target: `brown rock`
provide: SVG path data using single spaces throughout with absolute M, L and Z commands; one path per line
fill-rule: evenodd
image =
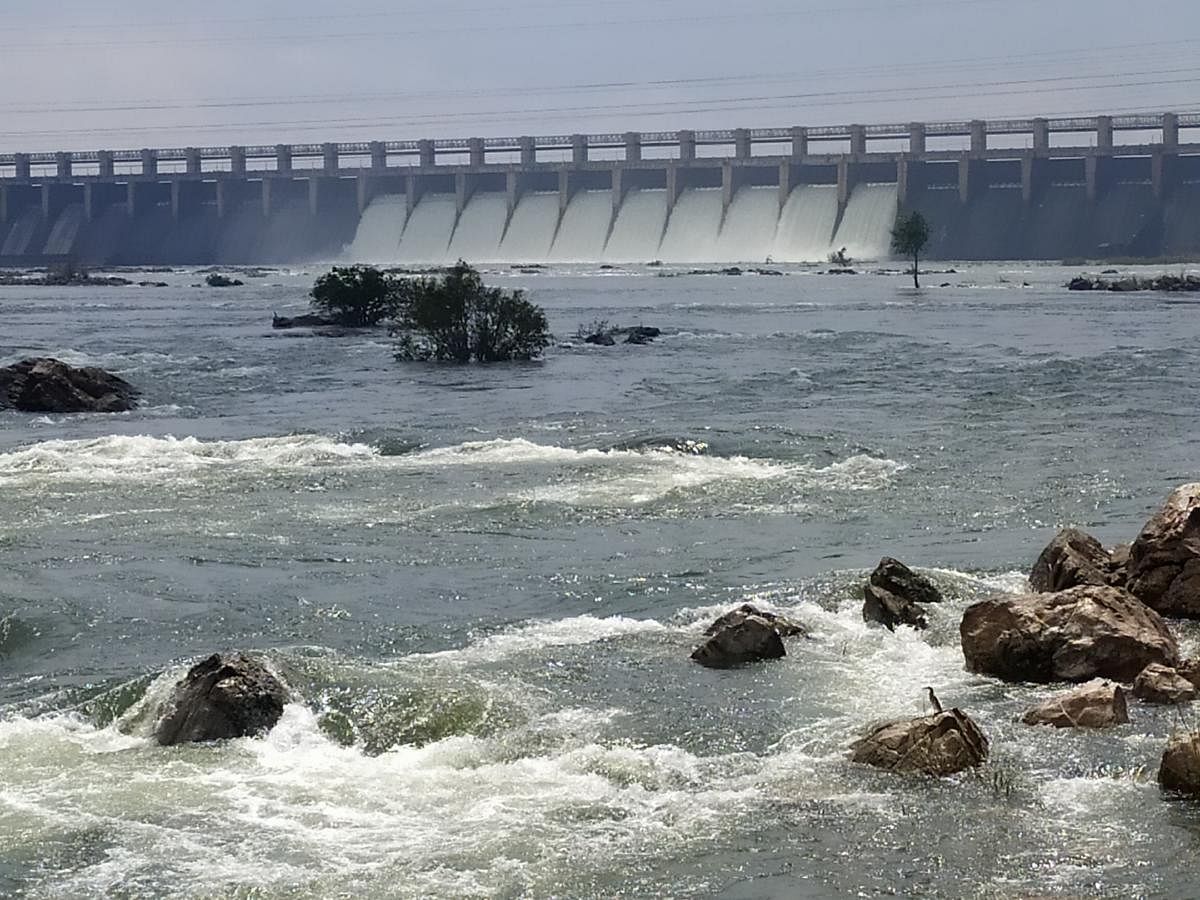
M 787 655 L 781 637 L 772 623 L 758 616 L 748 615 L 737 622 L 721 629 L 693 651 L 691 659 L 704 666 L 711 668 L 729 668 L 756 661 L 781 658 Z
M 1200 731 L 1171 737 L 1161 759 L 1158 780 L 1161 787 L 1166 790 L 1194 796 L 1200 795 Z
M 705 636 L 711 636 L 725 628 L 739 623 L 749 616 L 756 616 L 770 622 L 775 629 L 783 637 L 801 636 L 808 637 L 808 630 L 804 625 L 772 612 L 761 610 L 749 603 L 745 603 L 717 618 L 705 631 Z
M 1031 588 L 1037 592 L 1054 592 L 1081 585 L 1105 585 L 1122 586 L 1121 565 L 1093 536 L 1074 528 L 1068 528 L 1060 531 L 1047 547 L 1043 550 L 1033 567 L 1029 579 Z
M 988 741 L 974 721 L 958 708 L 928 716 L 890 721 L 877 727 L 868 735 L 852 745 L 851 760 L 895 772 L 946 776 L 981 764 L 988 757 Z
M 115 412 L 131 410 L 135 405 L 137 392 L 128 382 L 99 368 L 91 367 L 75 368 L 52 358 L 31 358 L 0 369 L 0 409 L 9 407 L 26 412 L 50 413 Z
M 877 622 L 894 631 L 898 625 L 907 625 L 919 629 L 927 628 L 927 620 L 922 609 L 914 603 L 896 595 L 881 587 L 868 583 L 864 588 L 863 620 L 869 622 Z
M 1128 588 L 1141 600 L 1163 615 L 1188 618 L 1200 618 L 1200 482 L 1181 486 L 1171 493 L 1163 506 L 1145 525 L 1130 549 L 1128 573 Z
M 1152 704 L 1171 705 L 1191 702 L 1197 695 L 1197 687 L 1174 668 L 1154 663 L 1145 667 L 1138 675 L 1133 684 L 1133 693 L 1135 697 Z
M 1055 681 L 1086 681 L 1099 676 L 1129 683 L 1151 662 L 1171 666 L 1178 662 L 1178 645 L 1160 616 L 1125 591 L 1116 587 L 1082 586 L 1058 592 L 995 597 L 972 605 L 965 612 L 960 627 L 963 652 L 968 669 L 1010 681 L 1050 682 Z
M 264 665 L 241 654 L 215 654 L 195 665 L 175 687 L 155 728 L 154 736 L 159 744 L 166 746 L 187 742 L 201 742 L 265 734 L 274 726 L 281 716 L 288 697 L 288 690 Z
M 1096 682 L 1058 694 L 1026 713 L 1021 720 L 1028 725 L 1047 725 L 1059 728 L 1101 728 L 1129 723 L 1125 693 L 1120 686 L 1107 682 Z
M 1192 658 L 1180 662 L 1175 668 L 1179 675 L 1185 678 L 1195 686 L 1200 692 L 1200 659 Z
M 869 580 L 871 584 L 911 603 L 932 603 L 941 602 L 943 598 L 938 588 L 926 577 L 915 572 L 901 562 L 893 558 L 884 557 L 870 576 Z

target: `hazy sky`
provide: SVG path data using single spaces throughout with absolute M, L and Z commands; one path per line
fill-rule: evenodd
M 457 0 L 387 4 L 378 0 L 211 0 L 187 4 L 145 0 L 4 0 L 0 18 L 0 151 L 299 142 L 874 122 L 1157 110 L 1200 111 L 1200 0 L 724 0 Z

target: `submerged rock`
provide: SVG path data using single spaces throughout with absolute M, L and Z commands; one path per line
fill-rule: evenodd
M 901 624 L 924 630 L 927 626 L 927 621 L 923 610 L 918 604 L 942 601 L 941 593 L 929 579 L 914 572 L 901 562 L 885 556 L 871 574 L 868 583 L 864 588 L 863 619 L 868 622 L 877 622 L 892 630 Z
M 1190 680 L 1174 668 L 1152 663 L 1144 668 L 1135 679 L 1133 686 L 1133 695 L 1150 704 L 1171 705 L 1189 703 L 1197 697 L 1197 688 Z
M 137 391 L 132 385 L 115 375 L 96 367 L 73 367 L 53 358 L 31 358 L 0 369 L 0 409 L 11 408 L 26 412 L 52 413 L 103 412 L 121 412 L 133 409 L 136 404 Z
M 852 745 L 851 761 L 897 772 L 945 776 L 982 764 L 988 757 L 988 740 L 974 721 L 961 710 L 955 708 L 928 716 L 890 721 L 877 727 L 868 735 Z
M 192 667 L 175 687 L 155 728 L 154 737 L 160 745 L 169 746 L 187 742 L 202 742 L 266 734 L 278 721 L 288 698 L 287 687 L 262 664 L 239 653 L 213 655 Z
M 1039 556 L 1029 576 L 1030 585 L 1035 592 L 1054 592 L 1082 585 L 1103 585 L 1122 586 L 1125 578 L 1121 563 L 1127 554 L 1122 554 L 1116 557 L 1104 548 L 1098 540 L 1080 529 L 1068 528 L 1060 531 Z
M 960 627 L 963 652 L 968 669 L 1010 681 L 1048 682 L 1057 681 L 1086 681 L 1099 676 L 1130 683 L 1149 663 L 1175 664 L 1179 658 L 1177 643 L 1160 616 L 1121 588 L 1087 585 L 1058 592 L 995 597 L 975 604 L 966 609 Z
M 809 632 L 806 627 L 785 617 L 772 612 L 762 610 L 749 603 L 746 603 L 718 617 L 705 631 L 706 636 L 714 635 L 723 629 L 740 623 L 750 616 L 756 616 L 769 622 L 782 637 L 800 636 L 807 637 Z
M 1145 525 L 1129 550 L 1128 589 L 1147 605 L 1166 616 L 1188 618 L 1200 618 L 1200 483 L 1184 484 L 1172 492 L 1162 507 Z
M 272 319 L 272 327 L 276 329 L 286 329 L 302 327 L 319 327 L 334 326 L 338 324 L 334 318 L 313 314 L 305 314 L 293 317 L 283 317 L 273 314 Z
M 1028 725 L 1047 725 L 1059 728 L 1103 728 L 1129 722 L 1125 692 L 1121 687 L 1110 682 L 1095 682 L 1058 694 L 1024 714 L 1022 721 Z
M 1165 790 L 1193 796 L 1200 795 L 1200 731 L 1187 734 L 1175 735 L 1170 738 L 1162 756 L 1158 776 L 1159 785 Z
M 691 659 L 707 668 L 730 668 L 757 661 L 782 658 L 787 654 L 780 634 L 772 622 L 757 615 L 745 615 L 740 620 L 721 628 L 693 651 Z

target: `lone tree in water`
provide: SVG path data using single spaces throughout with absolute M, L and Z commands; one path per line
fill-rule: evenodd
M 892 251 L 900 255 L 912 258 L 914 287 L 919 289 L 919 279 L 918 275 L 920 254 L 928 242 L 929 232 L 928 223 L 920 212 L 914 212 L 899 216 L 892 231 Z
M 404 360 L 469 362 L 473 359 L 482 363 L 536 359 L 551 342 L 544 310 L 525 299 L 522 291 L 511 292 L 485 286 L 477 271 L 461 260 L 441 277 L 410 280 L 398 283 L 398 309 L 390 332 L 397 338 L 396 357 Z

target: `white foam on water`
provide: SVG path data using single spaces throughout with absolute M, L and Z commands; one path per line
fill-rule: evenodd
M 407 218 L 407 195 L 383 195 L 372 200 L 361 217 L 354 239 L 344 253 L 350 262 L 363 263 L 389 263 L 397 260 L 401 238 Z
M 516 655 L 538 652 L 546 648 L 584 645 L 624 637 L 663 633 L 669 630 L 667 626 L 653 619 L 636 619 L 622 616 L 600 617 L 585 615 L 559 620 L 522 625 L 481 639 L 463 648 L 420 655 L 425 659 L 459 660 L 473 663 L 498 661 Z

